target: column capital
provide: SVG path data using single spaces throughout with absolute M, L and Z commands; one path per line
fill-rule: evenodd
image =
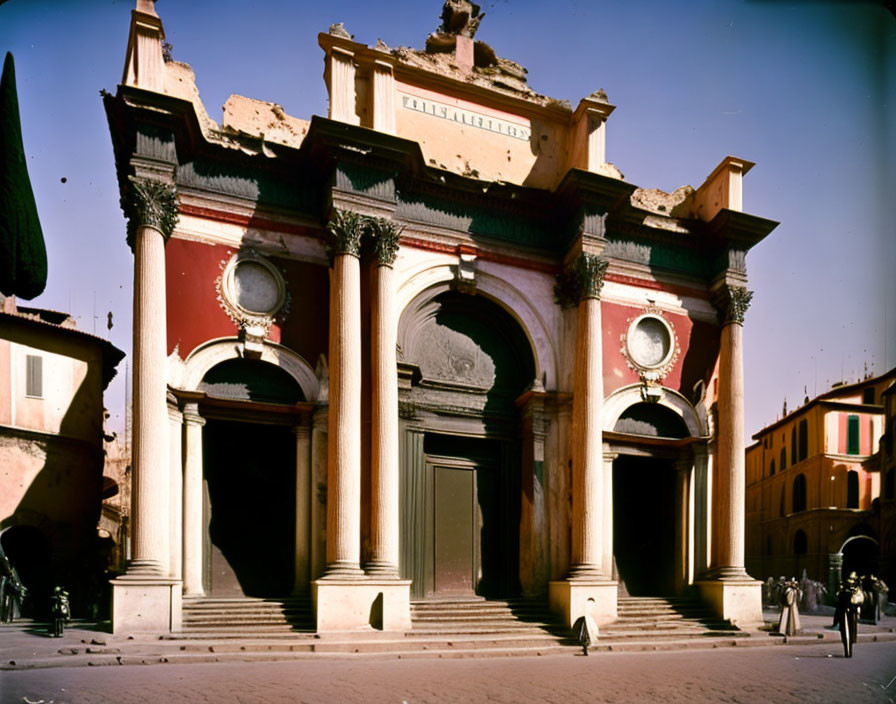
M 326 244 L 328 256 L 332 262 L 338 254 L 346 254 L 356 257 L 360 256 L 361 239 L 365 228 L 365 217 L 353 211 L 347 210 L 334 209 L 333 214 L 327 224 L 328 240 Z
M 292 431 L 295 436 L 299 439 L 306 439 L 310 438 L 311 433 L 311 429 L 308 425 L 302 424 L 300 425 L 296 425 L 292 427 Z
M 403 228 L 393 221 L 384 218 L 367 217 L 363 226 L 371 240 L 373 251 L 377 264 L 391 267 L 395 260 L 399 246 L 400 235 Z
M 184 403 L 182 412 L 184 423 L 190 425 L 204 426 L 206 422 L 206 419 L 200 415 L 198 402 L 193 401 L 191 402 Z
M 745 314 L 751 302 L 753 292 L 742 286 L 723 285 L 715 291 L 712 301 L 718 312 L 722 325 L 733 323 L 743 325 Z
M 129 181 L 131 186 L 121 198 L 122 208 L 128 220 L 127 233 L 127 244 L 134 250 L 136 230 L 141 227 L 150 227 L 160 232 L 167 242 L 178 220 L 178 209 L 176 189 L 173 184 L 158 180 L 130 176 Z
M 578 255 L 567 268 L 557 275 L 557 282 L 554 288 L 555 301 L 564 307 L 575 305 L 586 299 L 599 299 L 608 265 L 608 261 L 595 254 L 583 252 Z

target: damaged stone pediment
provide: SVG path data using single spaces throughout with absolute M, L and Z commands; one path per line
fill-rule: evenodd
M 527 85 L 527 70 L 516 62 L 497 56 L 493 48 L 484 42 L 473 39 L 481 21 L 485 16 L 478 5 L 467 0 L 447 0 L 443 7 L 440 27 L 426 38 L 424 51 L 402 46 L 391 50 L 391 54 L 403 64 L 519 97 L 525 98 L 542 105 L 559 106 L 570 110 L 567 101 L 560 101 L 536 93 Z M 472 47 L 472 65 L 466 65 L 461 43 Z
M 630 200 L 632 206 L 659 215 L 675 218 L 690 218 L 692 214 L 692 199 L 695 189 L 689 185 L 685 185 L 671 193 L 667 193 L 659 189 L 637 188 L 632 194 Z
M 280 104 L 253 99 L 235 94 L 229 97 L 223 107 L 222 129 L 262 139 L 266 141 L 290 147 L 299 148 L 311 125 L 309 121 L 287 115 Z

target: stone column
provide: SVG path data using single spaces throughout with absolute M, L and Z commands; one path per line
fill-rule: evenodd
M 113 593 L 113 632 L 165 632 L 180 628 L 180 581 L 170 578 L 170 517 L 171 485 L 166 370 L 166 304 L 165 243 L 178 219 L 175 189 L 166 174 L 149 178 L 131 178 L 130 190 L 123 202 L 128 221 L 128 242 L 135 254 L 133 338 L 133 433 L 131 514 L 132 520 L 132 559 L 124 575 L 112 581 Z
M 177 408 L 175 398 L 171 394 L 168 399 L 169 435 L 169 493 L 170 499 L 169 508 L 169 565 L 168 574 L 175 579 L 182 579 L 182 519 L 183 469 L 182 446 L 183 424 L 182 414 Z
M 540 380 L 535 380 L 530 388 L 515 402 L 520 410 L 522 427 L 520 533 L 519 537 L 520 551 L 520 563 L 519 574 L 524 596 L 535 597 L 543 595 L 547 588 L 549 577 L 548 546 L 548 532 L 545 490 L 545 444 L 548 426 L 545 410 L 545 392 Z
M 185 427 L 185 457 L 183 479 L 183 579 L 184 596 L 195 597 L 204 595 L 203 580 L 203 545 L 204 541 L 203 508 L 203 448 L 202 437 L 205 420 L 199 415 L 197 402 L 187 402 L 184 407 L 183 415 Z
M 317 579 L 323 574 L 326 564 L 326 506 L 327 502 L 328 406 L 324 405 L 314 409 L 311 437 L 311 453 L 312 457 L 311 470 L 312 476 L 310 489 L 311 493 L 310 515 L 311 527 L 310 556 L 310 573 L 312 579 Z
M 711 479 L 711 490 L 714 506 L 711 539 L 715 548 L 712 552 L 716 562 L 707 579 L 698 583 L 701 595 L 718 616 L 742 628 L 762 624 L 761 583 L 747 576 L 744 565 L 745 531 L 745 479 L 742 340 L 743 317 L 752 294 L 743 287 L 730 285 L 724 282 L 717 292 L 716 302 L 722 321 L 719 373 L 718 412 L 715 479 Z
M 562 274 L 555 289 L 558 299 L 572 299 L 577 305 L 577 325 L 571 438 L 572 476 L 571 563 L 567 580 L 549 583 L 549 601 L 551 607 L 568 627 L 572 627 L 576 619 L 589 612 L 599 624 L 611 622 L 617 618 L 617 584 L 612 579 L 612 573 L 603 571 L 608 561 L 607 552 L 612 552 L 612 532 L 606 525 L 608 505 L 612 500 L 612 489 L 607 484 L 601 421 L 603 390 L 601 311 L 600 295 L 607 262 L 592 253 L 581 251 L 573 261 L 570 269 Z
M 133 329 L 133 392 L 132 533 L 133 558 L 127 572 L 151 575 L 167 575 L 169 562 L 168 529 L 169 489 L 168 424 L 166 366 L 166 282 L 164 245 L 176 222 L 176 198 L 173 186 L 148 179 L 132 179 L 133 211 L 137 218 L 130 221 L 135 258 Z
M 689 514 L 691 489 L 691 476 L 694 462 L 690 459 L 681 459 L 675 463 L 676 476 L 675 487 L 675 563 L 674 576 L 676 593 L 680 593 L 689 584 L 690 542 L 690 530 L 691 518 Z
M 304 416 L 301 423 L 294 428 L 296 439 L 296 475 L 295 498 L 295 553 L 293 594 L 298 595 L 307 593 L 309 586 L 311 506 L 312 489 L 311 484 L 311 430 Z
M 330 254 L 332 261 L 330 301 L 329 382 L 328 443 L 328 467 L 326 571 L 324 578 L 361 577 L 363 573 L 360 568 L 361 432 L 361 345 L 360 246 L 363 224 L 362 217 L 353 212 L 337 210 L 328 225 Z
M 693 567 L 695 574 L 698 578 L 704 576 L 710 564 L 710 522 L 709 499 L 710 493 L 709 482 L 710 466 L 709 462 L 710 456 L 707 447 L 701 444 L 692 445 L 695 461 L 693 481 L 694 505 L 693 521 L 694 525 L 694 563 Z
M 712 528 L 718 542 L 718 573 L 720 578 L 746 578 L 744 566 L 745 534 L 745 485 L 744 396 L 742 335 L 744 316 L 753 293 L 742 287 L 724 286 L 717 300 L 722 320 L 719 373 L 718 410 L 718 438 L 717 455 L 720 481 L 715 494 L 719 509 L 719 525 Z
M 367 224 L 373 238 L 374 257 L 371 295 L 372 450 L 371 455 L 371 559 L 366 571 L 371 575 L 397 577 L 399 556 L 399 447 L 397 366 L 396 361 L 397 323 L 394 298 L 393 265 L 398 250 L 400 230 L 394 223 L 383 219 L 370 219 Z
M 587 579 L 604 576 L 601 571 L 603 546 L 601 535 L 602 522 L 603 452 L 601 421 L 603 393 L 602 345 L 600 295 L 607 262 L 594 255 L 584 253 L 579 255 L 575 265 L 579 281 L 579 298 L 577 320 L 575 387 L 573 402 L 573 424 L 572 471 L 573 477 L 572 546 L 570 579 L 582 578 Z
M 602 510 L 602 547 L 601 570 L 605 576 L 613 576 L 614 562 L 614 541 L 613 522 L 614 518 L 613 507 L 613 462 L 619 455 L 609 451 L 609 445 L 604 445 L 603 459 L 602 486 L 603 505 Z

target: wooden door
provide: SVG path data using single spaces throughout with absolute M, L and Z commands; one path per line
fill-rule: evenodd
M 434 579 L 434 593 L 439 596 L 460 595 L 474 595 L 479 571 L 478 524 L 482 524 L 478 514 L 476 498 L 475 467 L 456 467 L 435 465 L 433 469 Z

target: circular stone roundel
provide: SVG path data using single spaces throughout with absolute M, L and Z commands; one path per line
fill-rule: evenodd
M 270 262 L 254 253 L 241 253 L 230 261 L 225 270 L 222 283 L 223 294 L 228 303 L 239 311 L 254 316 L 264 316 L 273 317 L 284 304 L 286 297 L 286 289 L 282 276 Z
M 650 314 L 645 314 L 635 319 L 629 327 L 627 338 L 627 343 L 630 359 L 639 367 L 646 369 L 656 369 L 668 363 L 674 352 L 674 335 L 668 323 L 661 317 Z

